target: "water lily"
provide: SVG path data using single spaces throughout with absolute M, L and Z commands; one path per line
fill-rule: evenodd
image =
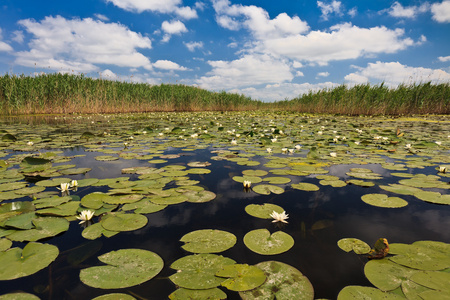
M 69 195 L 70 183 L 61 183 L 59 189 L 57 186 L 57 190 L 58 189 L 61 191 L 62 195 Z
M 447 169 L 445 166 L 439 166 L 439 172 L 442 173 L 446 173 Z
M 82 220 L 78 223 L 81 224 L 90 220 L 91 220 L 94 215 L 94 211 L 88 210 L 85 210 L 81 211 L 80 215 L 76 217 L 77 219 Z
M 285 211 L 281 212 L 283 213 L 278 213 L 275 211 L 273 211 L 270 215 L 270 216 L 275 219 L 271 222 L 278 222 L 289 223 L 285 220 L 288 219 L 288 213 L 287 215 Z
M 288 149 L 289 153 L 292 154 L 294 153 L 294 149 Z
M 411 149 L 411 144 L 406 144 L 405 147 L 407 149 Z
M 287 153 L 288 149 L 287 148 L 283 148 L 280 150 L 284 153 Z
M 303 147 L 300 145 L 295 145 L 295 149 L 298 150 L 299 150 Z
M 237 145 L 237 142 L 234 138 L 231 142 L 231 145 Z
M 353 142 L 357 145 L 360 145 L 360 142 L 358 141 Z
M 442 145 L 442 142 L 438 141 L 435 141 L 436 144 L 440 146 Z
M 250 188 L 251 186 L 251 181 L 249 180 L 244 180 L 243 183 L 244 188 Z
M 199 136 L 197 135 L 199 134 L 195 133 L 191 135 L 192 138 L 196 138 Z
M 28 146 L 32 146 L 35 144 L 31 141 L 30 141 L 28 142 L 27 143 Z
M 72 180 L 70 183 L 70 187 L 73 188 L 79 187 L 78 186 L 78 184 L 77 180 Z
M 334 158 L 337 157 L 337 153 L 335 152 L 331 152 L 329 155 Z
M 272 142 L 274 143 L 277 142 L 277 138 L 272 138 L 271 141 Z
M 265 150 L 269 153 L 272 153 L 272 148 L 268 148 Z

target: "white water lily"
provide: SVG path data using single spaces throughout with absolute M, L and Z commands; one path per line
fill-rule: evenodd
M 277 138 L 272 138 L 271 141 L 272 142 L 274 143 L 277 142 Z
M 407 149 L 411 149 L 411 144 L 406 144 L 405 147 Z
M 440 146 L 442 145 L 442 142 L 438 141 L 435 141 L 436 144 Z
M 78 223 L 81 224 L 90 220 L 91 220 L 94 215 L 94 211 L 88 210 L 85 210 L 81 211 L 80 215 L 76 217 L 77 219 L 82 220 Z
M 59 189 L 58 187 L 56 188 L 62 191 L 60 192 L 69 192 L 70 187 L 70 183 L 61 183 Z
M 231 142 L 231 145 L 237 145 L 237 142 L 234 138 Z
M 442 173 L 446 173 L 447 169 L 445 166 L 439 166 L 439 172 Z
M 271 222 L 278 222 L 289 223 L 285 220 L 288 219 L 288 213 L 287 215 L 285 211 L 281 212 L 283 213 L 278 213 L 275 211 L 273 211 L 270 215 L 270 216 L 275 219 Z
M 161 132 L 157 135 L 161 136 L 164 136 L 164 133 Z
M 288 149 L 287 148 L 283 148 L 280 150 L 284 153 L 287 153 Z
M 32 146 L 35 144 L 31 141 L 30 141 L 28 142 L 27 143 L 28 146 Z
M 250 188 L 251 186 L 251 181 L 249 180 L 244 180 L 243 183 L 244 188 Z
M 360 145 L 360 142 L 358 141 L 353 142 L 357 145 Z
M 335 158 L 336 156 L 337 158 L 337 153 L 333 152 L 332 153 L 331 151 L 330 156 Z
M 318 131 L 317 133 L 318 135 L 322 135 L 324 133 L 322 131 Z
M 199 136 L 197 135 L 199 134 L 195 133 L 191 135 L 192 138 L 196 138 Z
M 295 149 L 298 150 L 299 150 L 303 147 L 300 145 L 295 145 Z
M 294 149 L 288 149 L 289 153 L 292 154 L 294 153 Z
M 272 148 L 268 148 L 265 150 L 269 153 L 272 153 Z
M 72 180 L 70 183 L 70 187 L 73 188 L 79 187 L 78 186 L 78 184 L 77 180 Z

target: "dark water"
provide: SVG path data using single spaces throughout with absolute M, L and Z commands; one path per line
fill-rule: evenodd
M 304 192 L 292 189 L 288 183 L 283 194 L 266 196 L 243 191 L 242 184 L 231 180 L 232 175 L 241 175 L 242 170 L 254 168 L 241 166 L 229 161 L 210 161 L 210 148 L 186 153 L 182 157 L 169 160 L 168 164 L 185 164 L 190 161 L 209 161 L 213 164 L 208 167 L 213 172 L 205 175 L 190 175 L 190 179 L 198 179 L 206 189 L 218 194 L 215 200 L 207 203 L 183 203 L 170 206 L 159 212 L 147 215 L 148 223 L 144 228 L 131 232 L 122 232 L 110 238 L 100 238 L 93 242 L 81 237 L 83 227 L 72 221 L 68 231 L 56 237 L 43 241 L 58 246 L 61 255 L 49 267 L 31 276 L 14 280 L 0 282 L 0 294 L 19 290 L 35 294 L 42 299 L 89 299 L 111 292 L 129 293 L 139 299 L 165 299 L 177 288 L 167 277 L 175 272 L 169 267 L 175 260 L 190 254 L 182 249 L 179 240 L 184 234 L 201 229 L 218 229 L 227 231 L 237 236 L 237 244 L 229 250 L 218 254 L 234 259 L 238 263 L 255 264 L 263 261 L 274 260 L 286 263 L 300 270 L 311 282 L 315 291 L 315 298 L 335 299 L 342 288 L 349 285 L 371 286 L 364 275 L 363 268 L 367 261 L 365 257 L 343 251 L 336 246 L 339 239 L 349 237 L 361 239 L 371 245 L 380 237 L 387 238 L 390 243 L 410 243 L 420 240 L 450 242 L 450 207 L 423 202 L 412 196 L 399 196 L 410 203 L 404 208 L 377 208 L 364 203 L 361 199 L 363 194 L 380 192 L 378 185 L 370 188 L 349 185 L 341 188 L 319 185 L 315 176 L 301 177 L 292 176 L 293 183 L 301 181 L 314 183 L 320 186 L 320 190 L 315 192 Z M 153 251 L 163 258 L 165 265 L 161 273 L 150 281 L 130 288 L 109 291 L 89 287 L 80 282 L 79 273 L 81 269 L 95 265 L 101 265 L 97 258 L 101 254 L 125 248 L 137 248 Z M 271 256 L 263 256 L 250 251 L 243 243 L 243 236 L 251 230 L 265 228 L 272 232 L 282 230 L 294 237 L 295 245 L 287 253 Z M 112 178 L 122 176 L 131 176 L 131 180 L 137 179 L 137 175 L 122 175 L 120 169 L 139 165 L 148 166 L 148 161 L 124 160 L 109 162 L 98 162 L 91 158 L 99 153 L 86 152 L 82 149 L 64 150 L 64 155 L 87 154 L 68 163 L 82 167 L 89 167 L 93 170 L 84 175 L 69 176 L 73 179 L 94 178 Z M 288 224 L 282 225 L 250 216 L 244 210 L 247 204 L 273 203 L 282 206 L 289 215 Z M 71 266 L 66 260 L 75 247 L 90 242 L 92 247 L 99 247 L 99 251 L 79 266 Z M 379 184 L 399 181 L 378 165 L 363 165 L 385 175 L 384 180 L 375 180 Z M 330 174 L 345 178 L 345 172 L 356 165 L 342 165 L 330 167 Z M 81 197 L 95 191 L 107 191 L 107 187 L 80 188 L 75 194 Z M 240 299 L 238 293 L 223 289 L 230 299 Z M 435 168 L 421 169 L 421 173 L 435 173 Z M 181 153 L 173 149 L 169 153 Z M 15 242 L 13 246 L 25 246 Z

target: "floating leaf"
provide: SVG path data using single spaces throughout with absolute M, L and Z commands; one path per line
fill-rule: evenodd
M 408 205 L 408 202 L 398 197 L 389 197 L 385 194 L 366 194 L 361 197 L 361 199 L 367 204 L 379 207 L 392 208 L 399 208 Z
M 208 229 L 204 229 L 191 232 L 183 236 L 180 241 L 186 243 L 181 247 L 185 250 L 194 253 L 215 253 L 222 252 L 234 246 L 237 240 L 235 235 L 225 231 L 219 230 Z
M 92 287 L 104 289 L 113 289 L 124 288 L 140 284 L 149 280 L 154 277 L 162 270 L 164 263 L 161 257 L 155 253 L 150 251 L 139 249 L 122 249 L 104 254 L 98 257 L 100 261 L 108 265 L 105 266 L 97 266 L 84 269 L 80 271 L 80 280 L 87 285 Z
M 100 224 L 102 223 L 97 223 L 89 226 L 85 228 L 82 232 L 82 236 L 87 239 L 92 240 L 99 238 L 103 235 L 103 236 L 110 237 L 115 235 L 120 232 L 118 231 L 113 231 L 107 230 Z
M 284 189 L 280 187 L 272 185 L 266 184 L 259 184 L 261 185 L 257 185 L 252 188 L 253 191 L 259 194 L 265 195 L 269 195 L 271 193 L 278 194 L 282 194 L 284 191 Z
M 261 285 L 265 282 L 266 278 L 265 273 L 260 269 L 254 266 L 250 266 L 246 264 L 235 264 L 231 265 L 228 265 L 224 267 L 215 274 L 216 276 L 228 278 L 228 279 L 222 282 L 221 285 L 232 291 L 247 291 L 255 288 Z
M 370 282 L 379 289 L 383 291 L 390 291 L 395 289 L 401 286 L 403 282 L 408 281 L 412 275 L 418 271 L 395 263 L 386 258 L 382 259 L 376 260 L 371 260 L 365 265 L 364 270 L 365 275 Z
M 179 288 L 169 295 L 169 299 L 174 300 L 196 299 L 197 300 L 223 300 L 227 299 L 227 295 L 221 290 L 219 288 L 215 288 L 203 290 L 196 290 L 181 288 Z
M 139 214 L 121 213 L 111 213 L 101 221 L 102 227 L 110 231 L 131 231 L 139 229 L 145 226 L 148 221 L 147 217 Z
M 366 243 L 358 239 L 354 238 L 343 238 L 345 239 L 340 239 L 337 243 L 338 247 L 347 252 L 349 252 L 353 250 L 356 254 L 365 254 L 369 253 L 370 249 L 371 249 L 369 245 Z
M 281 207 L 277 205 L 268 203 L 265 203 L 261 205 L 253 204 L 248 205 L 245 207 L 245 211 L 250 215 L 258 218 L 267 219 L 271 219 L 273 218 L 269 215 L 274 211 L 278 213 L 283 213 L 281 212 L 286 211 Z
M 216 198 L 216 194 L 210 191 L 201 190 L 203 191 L 187 191 L 182 194 L 188 198 L 187 201 L 193 203 L 201 203 L 208 202 Z
M 415 269 L 426 270 L 442 270 L 450 267 L 450 244 L 432 241 L 418 241 L 410 245 L 408 244 L 390 244 L 390 254 L 394 254 L 394 256 L 388 258 L 396 263 Z
M 130 295 L 121 293 L 112 293 L 104 295 L 102 295 L 94 298 L 91 300 L 136 300 L 136 298 Z
M 12 248 L 4 252 L 0 252 L 0 265 L 2 266 L 0 269 L 0 280 L 10 280 L 31 275 L 47 267 L 50 263 L 54 261 L 60 252 L 57 247 L 53 245 L 30 242 L 23 249 L 17 248 Z
M 291 186 L 292 188 L 304 191 L 318 191 L 319 189 L 320 188 L 316 185 L 311 183 L 299 182 L 301 183 L 293 184 Z
M 380 299 L 387 300 L 396 300 L 405 299 L 404 297 L 391 293 L 387 293 L 375 288 L 370 287 L 358 286 L 347 286 L 339 292 L 337 299 L 339 300 L 354 299 L 371 299 L 376 300 Z
M 228 265 L 232 265 L 236 263 L 234 260 L 221 256 L 213 254 L 197 254 L 186 256 L 175 261 L 170 267 L 179 271 L 168 278 L 178 286 L 189 289 L 210 289 L 218 286 L 226 279 L 215 276 L 215 273 L 225 266 Z
M 2 295 L 0 295 L 0 300 L 39 300 L 40 298 L 32 294 L 21 292 L 17 292 L 15 293 L 10 293 Z
M 69 223 L 66 219 L 62 218 L 54 217 L 42 217 L 33 219 L 32 223 L 34 224 L 35 228 L 26 230 L 17 231 L 13 233 L 8 235 L 7 238 L 16 241 L 35 241 L 46 238 L 55 236 L 60 233 L 67 231 L 69 227 Z
M 254 252 L 264 255 L 273 255 L 282 253 L 288 251 L 294 244 L 294 239 L 289 235 L 281 231 L 278 231 L 272 234 L 266 229 L 259 229 L 248 232 L 244 237 L 244 242 L 247 247 Z
M 256 264 L 258 265 L 255 266 L 264 271 L 267 278 L 264 284 L 257 288 L 249 291 L 241 292 L 239 294 L 243 300 L 261 300 L 266 299 L 289 300 L 295 299 L 302 300 L 310 300 L 314 299 L 314 290 L 312 285 L 306 276 L 303 275 L 300 271 L 293 267 L 284 263 L 275 261 L 267 261 Z

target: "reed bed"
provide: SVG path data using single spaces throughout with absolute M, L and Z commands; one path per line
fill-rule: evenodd
M 432 82 L 399 86 L 393 89 L 383 84 L 375 85 L 365 84 L 353 86 L 342 85 L 332 88 L 307 93 L 290 100 L 267 103 L 242 95 L 223 92 L 212 92 L 196 87 L 179 84 L 171 84 L 151 85 L 143 83 L 133 83 L 90 78 L 83 75 L 63 74 L 55 73 L 36 76 L 12 75 L 7 74 L 0 77 L 0 115 L 91 113 L 114 113 L 168 111 L 224 111 L 247 110 L 278 110 L 315 113 L 325 113 L 357 115 L 442 114 L 450 114 L 450 83 L 432 84 Z

